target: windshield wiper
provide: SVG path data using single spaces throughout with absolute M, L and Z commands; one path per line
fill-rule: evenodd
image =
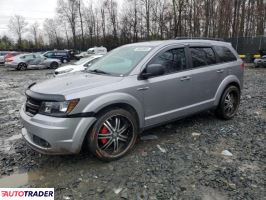
M 96 69 L 92 70 L 87 70 L 90 72 L 100 74 L 110 74 L 110 73 L 103 71 L 99 69 Z

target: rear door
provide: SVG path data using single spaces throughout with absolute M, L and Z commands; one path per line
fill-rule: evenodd
M 35 58 L 28 63 L 31 65 L 39 65 L 41 61 L 41 56 L 37 55 L 35 55 Z
M 26 55 L 24 60 L 26 60 L 24 61 L 28 64 L 32 64 L 30 63 L 33 62 L 36 57 L 34 56 L 36 55 L 31 54 L 30 55 Z
M 186 100 L 190 106 L 190 111 L 195 112 L 206 109 L 213 106 L 214 98 L 219 86 L 223 80 L 226 76 L 227 72 L 224 68 L 224 65 L 219 63 L 215 52 L 211 46 L 190 46 L 189 49 L 190 64 L 188 70 L 190 73 L 190 79 L 187 81 L 190 89 L 190 98 Z

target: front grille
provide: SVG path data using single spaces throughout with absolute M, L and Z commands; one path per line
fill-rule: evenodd
M 28 96 L 27 98 L 25 110 L 27 114 L 28 113 L 31 116 L 33 116 L 37 114 L 40 108 L 42 102 L 39 100 L 34 99 Z

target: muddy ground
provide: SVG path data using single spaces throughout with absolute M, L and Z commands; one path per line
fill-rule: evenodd
M 206 200 L 219 199 L 266 199 L 266 82 L 266 69 L 259 69 L 247 68 L 245 72 L 245 82 L 240 109 L 237 116 L 231 121 L 222 121 L 218 119 L 210 112 L 203 113 L 163 126 L 155 128 L 145 132 L 137 144 L 135 149 L 122 159 L 109 163 L 100 162 L 86 152 L 72 156 L 49 156 L 39 154 L 28 148 L 20 135 L 22 125 L 19 118 L 19 110 L 25 98 L 24 91 L 30 83 L 51 77 L 52 70 L 9 71 L 2 66 L 0 72 L 0 187 L 55 187 L 56 199 L 174 199 L 202 199 Z M 222 150 L 228 150 L 233 156 L 221 155 Z

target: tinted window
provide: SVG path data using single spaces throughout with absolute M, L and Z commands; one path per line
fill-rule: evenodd
M 68 54 L 65 52 L 55 52 L 54 54 L 57 56 L 66 56 Z
M 159 54 L 159 55 L 154 58 L 149 64 L 162 64 L 165 69 L 165 74 L 167 74 L 175 72 L 182 70 L 186 68 L 186 60 L 184 48 L 178 48 L 176 49 L 172 49 Z
M 53 52 L 49 52 L 45 54 L 44 55 L 44 56 L 49 58 L 53 56 L 54 55 Z
M 208 65 L 215 64 L 216 62 L 216 60 L 214 52 L 211 47 L 196 47 L 194 48 L 190 48 L 191 56 L 192 58 L 193 68 L 195 68 Z
M 33 55 L 26 55 L 25 58 L 30 59 L 35 58 L 35 56 Z
M 226 47 L 218 46 L 216 46 L 214 47 L 217 54 L 219 58 L 220 62 L 228 62 L 237 60 L 237 59 L 233 53 L 232 54 L 231 50 Z

